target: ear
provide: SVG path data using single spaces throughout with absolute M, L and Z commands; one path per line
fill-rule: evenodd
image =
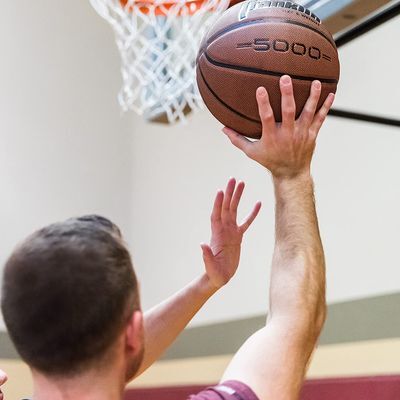
M 143 345 L 143 334 L 144 330 L 143 323 L 143 315 L 142 311 L 138 310 L 134 311 L 131 317 L 128 322 L 126 329 L 126 351 L 132 354 L 136 353 L 142 349 Z

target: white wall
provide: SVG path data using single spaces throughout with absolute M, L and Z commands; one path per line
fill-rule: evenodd
M 118 222 L 129 236 L 132 191 L 130 187 L 133 178 L 131 153 L 132 133 L 132 115 L 122 118 L 116 99 L 120 84 L 120 63 L 111 31 L 85 0 L 71 0 L 59 2 L 43 1 L 3 2 L 0 17 L 0 184 L 1 188 L 0 205 L 0 264 L 4 262 L 14 245 L 35 229 L 48 223 L 83 213 L 100 213 L 108 216 Z
M 220 295 L 216 296 L 195 320 L 196 324 L 218 320 L 236 318 L 264 312 L 266 308 L 269 265 L 273 248 L 273 193 L 267 174 L 230 145 L 224 135 L 220 134 L 220 125 L 205 111 L 192 117 L 187 125 L 170 128 L 146 124 L 139 118 L 135 119 L 133 185 L 133 256 L 142 279 L 144 302 L 146 306 L 160 300 L 202 271 L 201 253 L 198 244 L 209 237 L 208 216 L 216 189 L 222 187 L 230 175 L 247 181 L 248 187 L 241 210 L 245 213 L 258 198 L 264 201 L 262 213 L 246 237 L 241 267 L 236 278 Z M 400 290 L 400 262 L 398 258 L 400 215 L 398 208 L 400 201 L 400 130 L 376 125 L 329 118 L 321 134 L 313 168 L 321 227 L 328 261 L 328 298 L 332 302 Z M 397 77 L 400 64 L 400 54 L 393 50 L 393 38 L 400 37 L 400 18 L 393 21 L 341 49 L 342 77 L 336 107 L 400 117 L 400 90 Z
M 4 261 L 14 245 L 34 229 L 50 222 L 83 213 L 96 212 L 109 216 L 121 225 L 127 236 L 141 281 L 145 307 L 151 305 L 173 292 L 203 270 L 199 243 L 209 238 L 209 214 L 215 192 L 233 175 L 248 183 L 241 210 L 242 215 L 260 198 L 264 203 L 263 211 L 246 237 L 241 267 L 234 281 L 210 302 L 195 323 L 242 317 L 263 312 L 266 308 L 269 265 L 273 247 L 273 196 L 270 180 L 266 173 L 231 146 L 220 132 L 220 126 L 206 110 L 193 116 L 186 126 L 168 127 L 148 124 L 131 114 L 122 117 L 115 98 L 120 85 L 119 58 L 111 30 L 86 1 L 78 0 L 56 3 L 45 0 L 39 2 L 5 2 L 0 15 L 0 47 L 3 53 L 0 68 L 0 177 L 2 192 L 0 199 L 0 263 Z M 397 129 L 330 118 L 322 132 L 314 165 L 318 206 L 328 262 L 329 298 L 330 302 L 400 290 L 399 262 L 397 257 L 400 193 L 399 184 L 400 160 L 398 153 L 400 133 Z M 400 92 L 396 77 L 400 63 L 400 54 L 394 50 L 391 38 L 400 36 L 400 18 L 342 49 L 342 79 L 336 106 L 362 111 L 382 113 L 398 117 L 400 113 Z

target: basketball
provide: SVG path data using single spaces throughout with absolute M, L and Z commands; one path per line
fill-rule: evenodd
M 255 1 L 251 0 L 237 4 L 226 11 L 211 28 L 203 39 L 197 58 L 197 81 L 200 93 L 210 112 L 223 124 L 250 138 L 261 138 L 261 126 L 255 94 L 258 87 L 263 86 L 268 90 L 276 121 L 281 121 L 281 98 L 279 84 L 280 76 L 287 74 L 292 77 L 297 116 L 299 116 L 309 95 L 312 81 L 320 79 L 322 86 L 319 109 L 330 92 L 336 93 L 340 72 L 340 67 L 337 49 L 331 34 L 323 25 L 318 17 L 304 7 L 289 1 Z

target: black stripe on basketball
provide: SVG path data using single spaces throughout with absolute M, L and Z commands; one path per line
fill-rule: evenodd
M 213 90 L 209 85 L 203 74 L 200 66 L 198 66 L 198 71 L 199 69 L 202 78 L 205 84 L 208 89 L 219 102 L 234 113 L 241 117 L 242 118 L 246 119 L 252 122 L 259 123 L 260 123 L 260 120 L 253 119 L 245 115 L 234 109 L 224 102 Z
M 267 75 L 279 77 L 285 75 L 285 72 L 278 72 L 265 70 L 261 69 L 253 68 L 237 65 L 227 64 L 213 60 L 205 51 L 204 56 L 206 57 L 207 61 L 214 65 L 224 68 L 237 70 L 249 72 L 251 73 Z M 295 75 L 291 74 L 291 78 L 293 79 L 309 81 L 311 82 L 315 80 L 315 78 Z M 328 83 L 337 84 L 339 80 L 335 79 L 325 79 L 319 78 L 320 83 Z

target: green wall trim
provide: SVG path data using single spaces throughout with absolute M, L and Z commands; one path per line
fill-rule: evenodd
M 20 358 L 13 345 L 9 336 L 7 332 L 0 332 L 0 358 L 5 359 L 18 359 Z
M 344 343 L 394 338 L 400 338 L 400 292 L 376 297 L 364 298 L 359 300 L 336 303 L 328 306 L 328 317 L 320 341 L 321 345 Z M 236 352 L 242 343 L 254 332 L 264 326 L 266 317 L 260 316 L 251 318 L 186 329 L 166 353 L 162 359 L 175 359 L 193 357 L 200 357 L 216 355 L 232 354 Z
M 328 317 L 319 344 L 324 345 L 394 338 L 400 338 L 400 292 L 398 293 L 333 304 L 328 307 Z M 264 315 L 249 318 L 195 327 L 186 329 L 166 353 L 163 358 L 165 360 L 233 354 L 250 335 L 265 325 L 266 315 Z M 15 350 L 7 333 L 0 331 L 0 358 L 7 359 L 18 359 L 19 357 Z
M 353 301 L 333 304 L 328 307 L 328 316 L 320 341 L 321 345 L 351 342 L 396 338 L 400 338 L 400 293 L 367 298 Z
M 194 357 L 200 357 L 218 355 L 231 354 L 235 352 L 251 334 L 265 326 L 266 316 L 259 316 L 250 318 L 190 328 L 186 329 L 178 338 L 174 344 L 167 350 L 162 359 L 176 359 Z

